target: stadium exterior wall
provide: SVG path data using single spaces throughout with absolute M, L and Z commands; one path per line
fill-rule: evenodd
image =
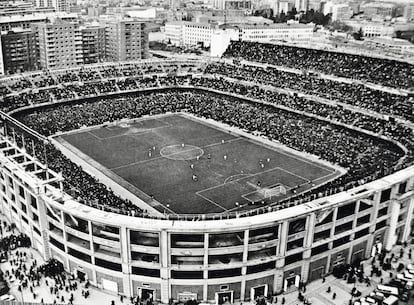
M 414 167 L 410 167 L 378 180 L 341 193 L 277 211 L 249 217 L 204 221 L 177 221 L 132 217 L 106 212 L 81 204 L 57 188 L 31 177 L 10 157 L 1 153 L 0 201 L 2 213 L 23 232 L 30 236 L 33 244 L 46 259 L 54 257 L 62 262 L 68 271 L 80 277 L 86 277 L 95 285 L 122 295 L 147 297 L 150 292 L 155 299 L 166 303 L 173 299 L 183 300 L 194 297 L 201 301 L 220 303 L 226 298 L 233 300 L 248 300 L 264 293 L 270 295 L 295 288 L 299 283 L 314 280 L 331 271 L 334 266 L 370 257 L 372 252 L 384 247 L 389 251 L 396 242 L 404 242 L 410 239 L 413 221 L 414 203 Z M 26 153 L 16 148 L 16 153 Z

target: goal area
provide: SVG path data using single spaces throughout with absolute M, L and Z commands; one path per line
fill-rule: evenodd
M 282 195 L 286 195 L 287 189 L 286 191 L 286 187 L 281 184 L 277 184 L 279 185 L 274 185 L 276 186 L 262 188 L 261 191 L 263 198 L 277 197 Z

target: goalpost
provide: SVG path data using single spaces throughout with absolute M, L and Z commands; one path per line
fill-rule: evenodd
M 278 185 L 268 188 L 263 188 L 262 191 L 263 197 L 266 198 L 277 196 L 285 195 L 287 191 L 285 187 L 283 185 L 279 184 Z

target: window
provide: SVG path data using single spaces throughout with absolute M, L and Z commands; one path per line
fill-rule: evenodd
M 240 276 L 241 274 L 241 268 L 235 268 L 233 269 L 227 269 L 213 270 L 208 272 L 208 277 L 211 278 L 220 278 L 229 277 Z
M 148 246 L 157 247 L 159 246 L 159 237 L 158 233 L 148 232 L 134 231 L 130 231 L 130 241 L 132 244 Z
M 325 244 L 324 244 L 314 248 L 312 248 L 311 253 L 312 256 L 328 251 L 329 251 L 329 244 L 327 243 Z
M 160 270 L 158 269 L 152 269 L 136 267 L 132 267 L 132 274 L 139 275 L 147 276 L 152 277 L 160 277 Z
M 299 253 L 288 256 L 286 256 L 285 261 L 285 265 L 288 265 L 302 260 L 303 258 L 303 253 L 301 252 Z
M 362 200 L 360 201 L 359 212 L 360 212 L 368 209 L 372 207 L 373 206 L 368 204 Z
M 355 239 L 361 238 L 361 237 L 369 235 L 369 228 L 367 228 L 356 232 L 355 235 Z
M 64 246 L 63 244 L 52 237 L 49 236 L 49 240 L 51 244 L 55 246 L 61 250 L 64 251 Z
M 366 224 L 370 222 L 370 215 L 368 215 L 370 214 L 366 215 L 357 219 L 357 226 L 362 226 L 360 225 Z
M 353 221 L 352 221 L 345 223 L 341 225 L 336 226 L 335 229 L 335 235 L 339 234 L 341 233 L 352 229 Z
M 407 186 L 407 182 L 406 181 L 401 183 L 400 182 L 398 193 L 400 194 L 404 194 L 406 191 Z
M 121 264 L 119 264 L 112 262 L 104 260 L 99 258 L 95 258 L 95 265 L 108 269 L 116 271 L 122 271 L 122 267 Z
M 277 239 L 278 235 L 278 225 L 274 225 L 276 226 L 270 227 L 262 228 L 249 231 L 249 243 L 255 243 L 272 240 Z
M 291 241 L 287 243 L 287 251 L 295 249 L 301 247 L 303 247 L 303 243 L 304 239 L 303 238 L 299 238 L 301 239 L 298 239 Z
M 247 274 L 251 274 L 265 271 L 274 269 L 275 267 L 275 262 L 267 262 L 269 263 L 259 264 L 261 265 L 248 266 L 247 269 Z
M 345 236 L 341 238 L 337 239 L 333 241 L 333 248 L 335 248 L 345 244 L 349 242 L 350 240 L 350 236 L 348 235 L 349 236 Z
M 68 254 L 80 259 L 89 263 L 91 263 L 91 258 L 90 256 L 86 254 L 76 250 L 69 247 L 68 248 Z
M 203 271 L 178 271 L 172 270 L 171 273 L 172 278 L 177 279 L 203 279 Z
M 382 207 L 379 211 L 378 209 L 378 217 L 383 217 L 381 216 L 387 215 L 388 211 L 388 207 L 387 206 L 383 208 Z
M 244 241 L 244 232 L 236 232 L 232 233 L 212 234 L 209 235 L 209 244 L 211 248 L 226 247 L 228 247 L 242 245 Z
M 331 229 L 327 229 L 329 230 L 323 230 L 325 231 L 318 232 L 314 234 L 314 242 L 316 242 L 320 240 L 329 238 L 330 237 Z
M 316 225 L 317 226 L 321 226 L 325 224 L 327 224 L 331 222 L 332 222 L 333 218 L 333 211 L 327 215 L 323 220 Z
M 171 247 L 174 248 L 203 248 L 204 246 L 204 235 L 202 234 L 172 234 L 171 237 Z
M 306 220 L 306 218 L 300 218 L 302 219 L 298 219 L 289 223 L 289 229 L 288 233 L 289 235 L 301 232 L 305 230 Z

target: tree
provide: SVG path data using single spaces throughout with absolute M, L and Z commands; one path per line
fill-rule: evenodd
M 330 23 L 328 27 L 329 29 L 333 31 L 350 32 L 352 31 L 352 27 L 351 27 L 344 23 L 339 21 L 335 21 L 331 23 Z
M 353 36 L 355 40 L 363 40 L 363 32 L 361 27 L 358 32 L 354 33 Z

